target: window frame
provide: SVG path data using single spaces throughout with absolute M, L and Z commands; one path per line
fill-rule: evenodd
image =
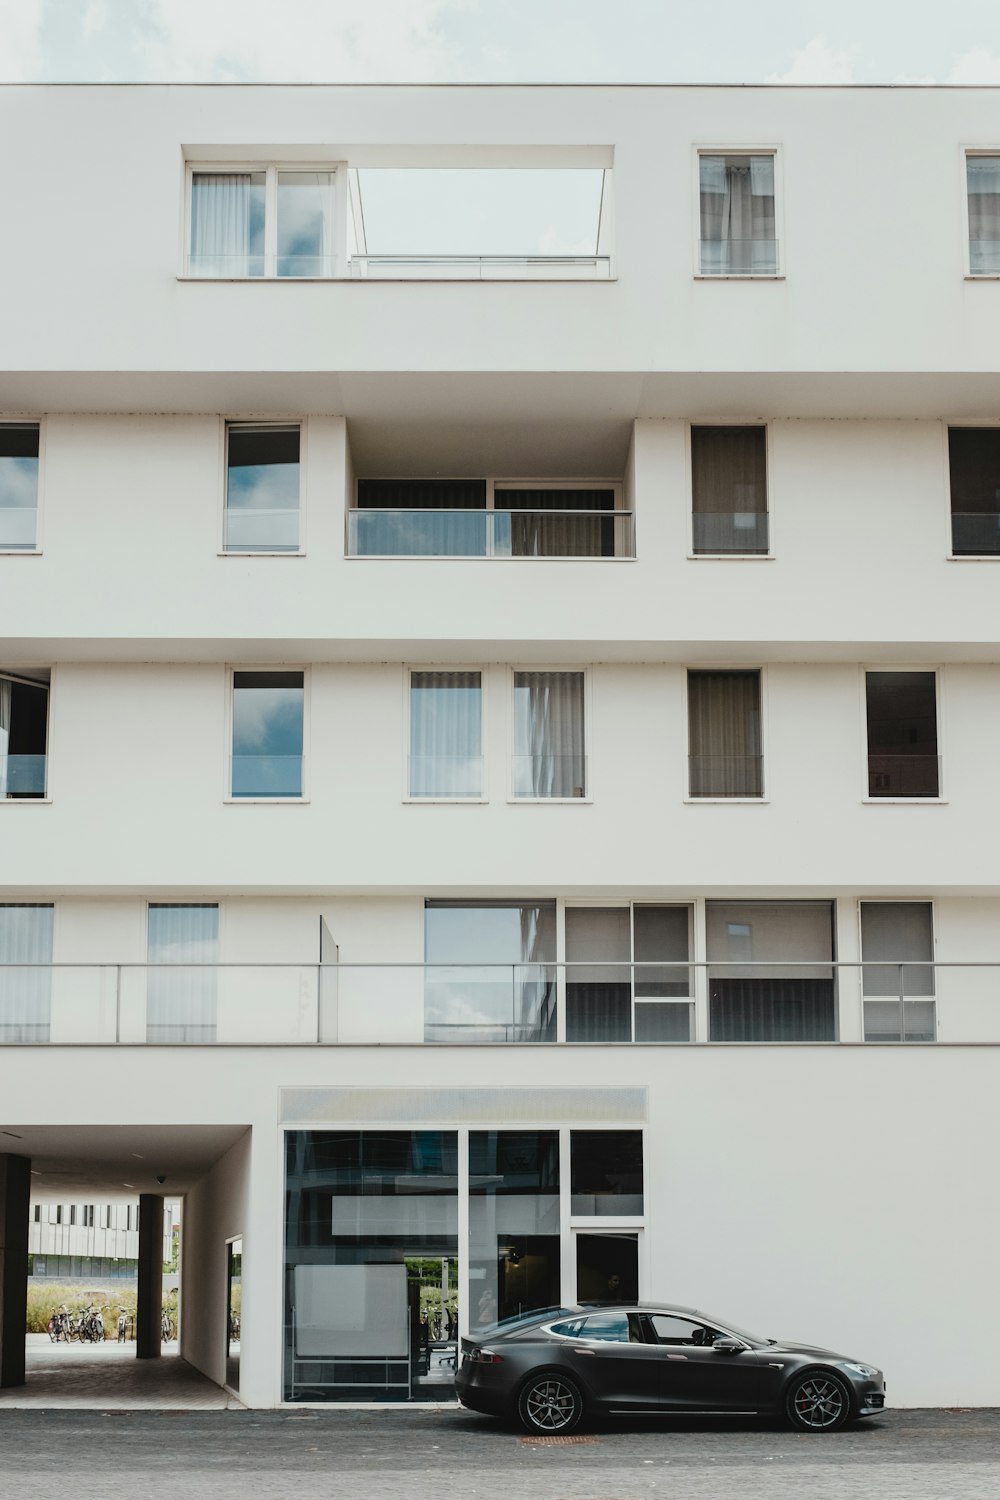
M 945 418 L 940 421 L 942 433 L 942 453 L 943 489 L 945 497 L 944 520 L 946 543 L 946 562 L 976 564 L 1000 562 L 1000 549 L 995 553 L 955 553 L 954 548 L 954 516 L 951 480 L 951 462 L 950 435 L 953 430 L 990 430 L 998 433 L 997 441 L 1000 445 L 1000 419 L 960 419 L 952 420 Z M 1000 280 L 1000 271 L 994 278 Z M 973 276 L 976 280 L 984 278 Z
M 38 467 L 36 493 L 36 505 L 35 542 L 32 548 L 16 548 L 0 546 L 0 557 L 35 557 L 43 554 L 44 493 L 45 489 L 45 456 L 47 429 L 46 417 L 35 414 L 25 414 L 9 413 L 0 418 L 0 427 L 35 427 L 38 432 Z
M 308 451 L 308 421 L 305 417 L 293 416 L 286 419 L 222 416 L 220 420 L 220 484 L 221 496 L 217 532 L 217 556 L 224 558 L 255 559 L 299 558 L 306 556 L 307 486 Z M 231 429 L 248 427 L 284 429 L 297 426 L 299 433 L 299 497 L 298 501 L 299 541 L 297 550 L 265 551 L 240 551 L 226 548 L 226 528 L 228 509 L 229 437 Z
M 487 687 L 489 680 L 488 668 L 481 664 L 418 664 L 410 663 L 403 666 L 403 766 L 401 802 L 407 805 L 464 805 L 477 806 L 489 803 Z M 412 692 L 412 674 L 431 672 L 449 673 L 476 672 L 480 678 L 480 740 L 482 771 L 481 794 L 477 797 L 439 796 L 422 797 L 413 795 L 410 790 L 410 747 Z
M 765 774 L 770 763 L 768 749 L 768 668 L 765 662 L 756 667 L 742 663 L 723 662 L 695 665 L 687 664 L 684 668 L 684 710 L 685 720 L 683 784 L 682 803 L 694 805 L 731 805 L 764 806 L 771 801 L 771 780 L 769 774 Z M 726 796 L 697 797 L 691 795 L 690 756 L 690 711 L 689 676 L 693 673 L 757 672 L 759 681 L 759 718 L 761 773 L 764 792 L 760 797 Z
M 590 666 L 568 666 L 564 664 L 535 664 L 521 665 L 512 663 L 506 667 L 507 735 L 507 804 L 521 806 L 571 806 L 592 805 L 594 801 L 592 770 L 590 763 L 590 746 L 593 736 L 592 726 L 593 718 L 592 670 Z M 516 715 L 514 698 L 517 673 L 530 673 L 541 674 L 547 672 L 583 676 L 584 745 L 583 750 L 584 778 L 584 797 L 517 797 L 514 791 L 514 746 Z
M 912 806 L 930 807 L 949 803 L 945 788 L 946 751 L 945 746 L 945 673 L 942 665 L 911 663 L 869 663 L 861 663 L 859 670 L 860 714 L 861 780 L 863 805 Z M 938 768 L 938 795 L 930 797 L 874 797 L 870 795 L 868 731 L 867 677 L 869 673 L 912 673 L 933 674 L 935 681 L 935 720 Z
M 223 799 L 224 805 L 255 806 L 293 806 L 309 804 L 310 800 L 309 770 L 311 761 L 310 746 L 310 668 L 306 665 L 283 663 L 274 664 L 238 663 L 228 665 L 225 669 L 226 696 L 223 783 L 225 789 Z M 301 794 L 295 797 L 285 796 L 266 797 L 252 796 L 232 796 L 232 764 L 233 750 L 235 674 L 244 672 L 251 673 L 256 672 L 273 674 L 286 673 L 301 673 L 303 677 L 303 734 Z
M 934 898 L 858 897 L 856 905 L 857 939 L 860 960 L 858 974 L 859 994 L 861 1010 L 861 1036 L 865 1045 L 929 1046 L 938 1043 L 938 1004 L 936 971 L 938 935 Z M 929 995 L 904 995 L 902 1017 L 905 1031 L 905 1006 L 907 1002 L 930 1003 L 933 1008 L 933 1036 L 931 1041 L 907 1041 L 904 1034 L 896 1039 L 868 1041 L 865 1035 L 865 1009 L 868 1002 L 894 1002 L 894 996 L 866 995 L 864 985 L 864 969 L 865 965 L 862 916 L 863 906 L 907 905 L 926 907 L 930 915 L 931 958 L 927 960 L 901 960 L 900 962 L 919 968 L 931 967 L 935 992 Z
M 603 900 L 596 897 L 582 899 L 564 898 L 560 900 L 557 911 L 557 932 L 561 958 L 558 971 L 558 1016 L 561 1030 L 565 1032 L 567 1016 L 566 988 L 570 981 L 569 964 L 579 962 L 585 965 L 587 961 L 571 960 L 567 957 L 567 915 L 572 911 L 626 909 L 629 914 L 630 958 L 622 963 L 629 967 L 631 1025 L 632 1035 L 628 1042 L 616 1043 L 567 1042 L 564 1035 L 560 1037 L 560 1044 L 576 1047 L 590 1045 L 613 1046 L 688 1046 L 696 1040 L 698 972 L 695 954 L 697 917 L 694 898 L 686 900 L 669 900 L 617 898 Z M 688 957 L 686 965 L 689 982 L 687 996 L 636 996 L 635 911 L 645 907 L 665 907 L 684 910 L 687 914 Z M 636 1007 L 646 1005 L 668 1005 L 687 1008 L 689 1019 L 689 1035 L 687 1041 L 640 1041 L 636 1039 Z
M 762 562 L 775 560 L 772 496 L 773 456 L 772 421 L 765 418 L 722 418 L 715 416 L 704 420 L 693 418 L 686 422 L 685 460 L 686 464 L 686 492 L 689 497 L 688 514 L 688 543 L 687 560 L 698 562 Z M 727 553 L 695 551 L 694 540 L 694 494 L 693 429 L 697 427 L 763 427 L 765 431 L 765 495 L 768 526 L 768 548 L 766 552 Z
M 962 228 L 963 262 L 963 280 L 975 282 L 986 282 L 1000 280 L 1000 264 L 995 271 L 978 272 L 973 270 L 971 264 L 971 231 L 969 195 L 968 164 L 970 158 L 983 157 L 995 157 L 1000 161 L 1000 145 L 988 146 L 961 146 L 961 205 L 963 217 Z M 1000 244 L 998 244 L 998 256 L 1000 256 Z
M 52 803 L 51 782 L 51 759 L 52 700 L 56 669 L 49 668 L 49 678 L 47 684 L 21 675 L 0 665 L 0 680 L 4 679 L 19 682 L 27 686 L 46 690 L 47 697 L 46 712 L 45 757 L 45 788 L 43 796 L 12 796 L 0 795 L 0 807 L 24 804 L 47 805 Z
M 765 282 L 785 280 L 787 258 L 784 252 L 784 203 L 782 151 L 779 143 L 759 144 L 694 144 L 693 149 L 693 280 L 710 282 L 733 281 Z M 701 214 L 700 161 L 703 156 L 771 156 L 773 160 L 774 182 L 775 254 L 775 270 L 767 272 L 705 272 L 701 266 Z
M 195 159 L 189 156 L 184 161 L 183 211 L 180 260 L 177 280 L 193 282 L 293 284 L 318 283 L 349 279 L 347 253 L 347 223 L 350 207 L 347 181 L 348 170 L 346 161 L 328 159 L 304 161 L 299 158 L 282 159 L 272 156 L 250 158 L 245 160 Z M 193 220 L 193 176 L 198 175 L 250 174 L 254 172 L 265 173 L 264 218 L 264 273 L 260 276 L 206 276 L 190 271 L 191 239 Z M 328 172 L 334 175 L 334 235 L 333 268 L 328 276 L 283 277 L 277 275 L 277 177 L 279 172 Z

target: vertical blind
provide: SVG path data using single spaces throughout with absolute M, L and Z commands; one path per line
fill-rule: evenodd
M 763 792 L 760 722 L 760 677 L 757 671 L 709 672 L 693 671 L 688 674 L 690 793 L 691 797 L 761 797 Z
M 756 426 L 696 426 L 691 429 L 693 500 L 693 544 L 695 552 L 752 554 L 768 552 L 766 464 L 766 427 Z
M 40 904 L 0 905 L 0 967 L 0 994 L 0 1043 L 48 1042 L 50 1038 L 51 969 L 26 966 L 52 964 L 53 906 Z

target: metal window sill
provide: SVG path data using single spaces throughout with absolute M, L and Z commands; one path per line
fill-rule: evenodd
M 682 799 L 685 805 L 733 805 L 763 806 L 770 804 L 770 799 L 765 797 L 719 796 L 712 797 L 686 797 Z
M 452 805 L 465 806 L 477 806 L 488 805 L 490 799 L 486 797 L 440 797 L 405 797 L 401 799 L 402 805 L 415 806 L 448 806 Z
M 949 553 L 944 560 L 951 563 L 995 563 L 1000 562 L 1000 553 L 979 553 L 959 554 Z
M 751 562 L 768 562 L 776 560 L 775 553 L 739 553 L 689 552 L 686 560 L 699 561 Z
M 307 797 L 237 797 L 227 796 L 223 798 L 223 805 L 242 806 L 291 806 L 308 805 L 311 799 Z
M 931 807 L 949 805 L 949 799 L 942 797 L 866 797 L 861 798 L 862 805 L 879 805 Z
M 717 273 L 707 272 L 694 272 L 694 279 L 700 281 L 783 281 L 787 278 L 785 272 L 721 272 Z
M 26 804 L 36 806 L 51 805 L 52 799 L 50 796 L 38 797 L 7 796 L 6 794 L 0 794 L 0 807 L 8 806 L 14 804 Z
M 244 552 L 218 549 L 216 555 L 221 558 L 234 558 L 243 560 L 258 558 L 303 558 L 308 554 L 303 550 L 293 552 L 287 551 L 251 551 Z

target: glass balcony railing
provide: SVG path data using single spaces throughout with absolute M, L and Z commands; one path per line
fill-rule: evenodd
M 573 558 L 634 557 L 631 511 L 548 510 L 507 511 L 370 509 L 349 511 L 347 549 L 350 557 Z
M 1000 237 L 986 240 L 974 240 L 970 242 L 970 270 L 972 274 L 1000 275 Z
M 925 754 L 909 754 L 904 752 L 889 754 L 869 754 L 869 798 L 937 798 L 940 793 L 940 756 Z
M 16 755 L 0 756 L 0 797 L 13 798 L 45 798 L 47 755 Z
M 763 756 L 735 756 L 691 755 L 689 759 L 689 795 L 693 798 L 759 798 L 763 796 Z
M 512 794 L 515 799 L 535 800 L 554 799 L 584 799 L 587 794 L 587 758 L 582 753 L 564 754 L 513 754 L 512 759 Z
M 461 799 L 478 799 L 482 797 L 484 786 L 484 760 L 478 756 L 424 756 L 410 755 L 409 760 L 409 797 L 417 799 L 426 798 L 436 800 Z
M 231 506 L 226 509 L 224 547 L 225 552 L 246 553 L 275 552 L 295 552 L 299 550 L 299 508 L 239 508 Z
M 220 253 L 188 253 L 185 260 L 185 274 L 191 278 L 231 280 L 256 279 L 330 279 L 336 275 L 337 256 L 317 254 L 292 255 L 288 254 Z
M 712 240 L 700 240 L 700 271 L 702 275 L 775 275 L 778 269 L 778 243 L 775 239 L 762 238 L 739 240 L 734 239 Z
M 372 255 L 352 255 L 350 263 L 351 277 L 365 279 L 522 280 L 609 280 L 612 275 L 612 257 L 605 255 L 413 255 L 376 254 Z
M 35 550 L 37 543 L 37 507 L 0 505 L 0 551 L 11 550 Z
M 1000 962 L 834 961 L 786 960 L 464 964 L 138 965 L 0 964 L 0 1045 L 301 1046 L 336 1045 L 554 1045 L 829 1044 L 851 1042 L 1000 1044 Z
M 693 518 L 693 550 L 696 554 L 745 555 L 767 554 L 769 549 L 768 515 L 764 512 L 733 512 L 721 513 L 694 513 Z
M 1000 510 L 984 513 L 952 512 L 952 550 L 954 555 L 991 556 L 1000 554 Z
M 235 798 L 301 798 L 303 784 L 303 756 L 239 755 L 231 757 L 231 795 Z

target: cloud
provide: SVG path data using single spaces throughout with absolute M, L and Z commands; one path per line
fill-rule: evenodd
M 0 82 L 27 82 L 37 75 L 41 62 L 41 37 L 43 0 L 8 0 L 0 18 Z
M 108 6 L 108 0 L 89 0 L 84 12 L 82 23 L 84 36 L 89 39 L 103 31 L 107 26 L 109 17 Z
M 854 47 L 840 51 L 832 48 L 824 34 L 813 38 L 795 54 L 790 68 L 784 73 L 770 75 L 766 81 L 771 84 L 849 84 L 854 82 L 854 68 L 858 49 Z
M 135 45 L 144 78 L 166 81 L 253 81 L 259 79 L 274 82 L 445 81 L 462 75 L 461 53 L 445 36 L 447 19 L 461 11 L 475 8 L 477 0 L 280 0 L 244 0 L 236 7 L 231 0 L 143 0 L 143 26 Z
M 977 46 L 958 57 L 945 78 L 945 82 L 950 85 L 1000 85 L 1000 55 L 992 54 L 983 47 Z

